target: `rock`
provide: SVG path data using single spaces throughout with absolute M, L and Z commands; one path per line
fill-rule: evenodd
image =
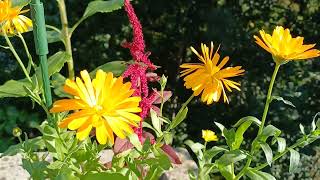
M 18 154 L 14 156 L 7 156 L 0 158 L 0 180 L 27 180 L 30 176 L 28 172 L 22 167 L 22 156 L 19 154 Z
M 163 180 L 188 180 L 190 179 L 188 173 L 189 175 L 189 171 L 194 172 L 196 173 L 198 169 L 197 165 L 192 159 L 188 151 L 184 148 L 176 148 L 177 155 L 178 155 L 182 163 L 182 164 L 173 165 L 173 169 L 170 170 L 165 172 L 161 177 L 160 179 Z
M 29 173 L 22 167 L 22 156 L 19 154 L 12 156 L 7 156 L 0 158 L 0 180 L 28 180 L 30 177 Z M 164 173 L 160 179 L 163 180 L 189 180 L 188 171 L 192 171 L 197 172 L 197 166 L 186 149 L 182 148 L 176 148 L 177 155 L 178 155 L 182 163 L 178 165 L 173 165 L 172 169 Z M 104 150 L 99 153 L 100 159 L 101 164 L 106 164 L 111 161 L 114 154 L 112 150 Z M 39 158 L 45 157 L 45 161 L 51 162 L 53 161 L 52 157 L 45 152 L 38 153 Z

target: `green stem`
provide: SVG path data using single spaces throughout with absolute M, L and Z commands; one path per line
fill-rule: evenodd
M 259 128 L 258 134 L 256 138 L 253 142 L 251 148 L 250 154 L 252 155 L 254 152 L 254 148 L 253 144 L 257 141 L 256 140 L 262 132 L 263 130 L 267 115 L 268 114 L 269 106 L 272 100 L 272 91 L 277 74 L 281 64 L 277 64 L 277 62 L 270 82 L 266 101 L 262 118 L 260 127 Z M 248 157 L 248 159 L 244 167 L 235 178 L 235 180 L 237 180 L 241 178 L 246 172 L 248 168 L 249 168 L 252 161 L 252 157 Z
M 271 80 L 269 86 L 267 97 L 265 105 L 263 114 L 261 122 L 261 125 L 258 132 L 258 136 L 262 133 L 266 119 L 268 113 L 270 102 L 271 104 L 272 98 L 271 100 L 272 91 L 274 84 L 278 71 L 280 67 L 280 64 L 276 64 Z
M 3 27 L 2 30 L 2 31 L 6 41 L 9 47 L 9 48 L 15 57 L 17 61 L 20 66 L 26 77 L 29 81 L 30 82 L 32 83 L 32 81 L 27 70 L 24 65 L 21 59 L 15 50 L 11 42 L 6 33 L 6 31 Z
M 161 89 L 160 96 L 161 96 L 161 100 L 160 111 L 160 116 L 162 117 L 163 110 L 164 100 L 164 96 L 163 98 L 164 94 L 163 91 L 165 90 Z
M 69 78 L 73 80 L 75 75 L 74 70 L 74 65 L 72 53 L 71 36 L 71 34 L 69 28 L 66 8 L 65 1 L 63 0 L 57 0 L 60 13 L 60 18 L 62 26 L 62 33 L 64 41 L 65 48 L 67 53 L 70 55 L 70 59 L 67 63 L 68 67 Z
M 180 110 L 182 110 L 186 108 L 186 107 L 195 96 L 193 95 L 195 94 L 192 94 L 185 103 L 181 106 Z
M 20 34 L 22 33 L 18 33 L 18 35 L 22 42 L 26 52 L 27 56 L 29 60 L 29 61 L 34 69 L 36 69 L 36 67 L 33 61 L 33 59 L 30 53 L 26 42 L 25 41 L 24 37 Z

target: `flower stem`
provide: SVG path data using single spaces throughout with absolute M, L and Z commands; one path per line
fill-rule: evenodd
M 62 30 L 63 40 L 65 46 L 66 52 L 70 55 L 70 59 L 67 63 L 68 67 L 69 78 L 73 80 L 75 75 L 74 70 L 74 64 L 72 54 L 71 35 L 71 34 L 69 31 L 67 14 L 65 2 L 64 0 L 57 0 L 60 13 L 60 18 L 62 26 Z
M 270 102 L 271 104 L 272 98 L 272 91 L 277 74 L 280 67 L 280 64 L 276 64 L 271 80 L 269 86 L 267 97 L 265 105 L 263 114 L 260 127 L 259 126 L 258 136 L 262 133 L 266 119 L 268 113 Z
M 251 148 L 250 154 L 253 154 L 254 152 L 254 148 L 253 144 L 257 141 L 256 140 L 262 132 L 263 130 L 267 115 L 269 108 L 269 106 L 272 100 L 272 91 L 277 74 L 281 64 L 276 63 L 276 65 L 270 82 L 266 101 L 262 118 L 260 127 L 259 128 L 258 134 L 256 138 L 253 142 Z M 246 172 L 248 168 L 249 168 L 252 161 L 252 157 L 248 157 L 248 159 L 244 167 L 234 179 L 237 180 L 241 178 Z
M 194 95 L 193 93 L 183 105 L 182 105 L 180 110 L 182 110 L 186 108 L 186 107 L 195 96 Z
M 22 42 L 24 46 L 27 56 L 29 60 L 29 61 L 34 69 L 36 68 L 36 67 L 34 63 L 31 55 L 28 48 L 27 43 L 26 44 L 24 37 L 20 34 L 22 33 L 18 33 L 18 35 Z
M 24 65 L 21 59 L 15 50 L 11 42 L 6 33 L 6 31 L 3 27 L 2 30 L 2 31 L 4 35 L 7 45 L 8 43 L 9 48 L 15 57 L 17 61 L 20 66 L 26 77 L 29 81 L 30 82 L 32 83 L 32 81 L 27 70 Z

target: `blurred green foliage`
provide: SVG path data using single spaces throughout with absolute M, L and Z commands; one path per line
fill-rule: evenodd
M 185 138 L 199 140 L 201 136 L 201 129 L 214 128 L 213 122 L 217 121 L 229 127 L 243 116 L 253 115 L 261 118 L 267 90 L 274 64 L 269 54 L 255 44 L 253 37 L 261 28 L 270 33 L 277 24 L 290 28 L 294 35 L 299 35 L 305 37 L 305 43 L 317 43 L 320 38 L 320 0 L 208 0 L 204 1 L 190 0 L 163 0 L 159 1 L 149 0 L 135 0 L 133 3 L 143 26 L 148 51 L 152 52 L 150 57 L 155 64 L 162 67 L 156 72 L 169 76 L 168 86 L 174 95 L 167 104 L 166 113 L 171 114 L 192 92 L 183 88 L 183 83 L 179 76 L 179 65 L 184 62 L 196 62 L 196 56 L 191 53 L 189 47 L 193 46 L 198 49 L 201 42 L 208 43 L 212 40 L 217 47 L 221 43 L 221 56 L 230 56 L 232 65 L 242 65 L 246 72 L 244 76 L 240 78 L 242 91 L 229 94 L 230 104 L 217 103 L 211 106 L 206 106 L 197 100 L 191 104 L 188 119 L 182 124 L 174 143 L 181 146 Z M 299 132 L 299 124 L 310 124 L 313 116 L 320 111 L 320 59 L 297 62 L 293 62 L 281 67 L 273 93 L 293 102 L 296 108 L 284 105 L 280 102 L 272 103 L 267 122 L 273 121 L 276 126 L 281 128 L 285 134 L 291 137 Z M 109 61 L 120 60 L 130 60 L 130 55 L 128 50 L 121 47 L 121 43 L 126 40 L 130 41 L 132 36 L 131 28 L 123 9 L 107 15 L 98 14 L 82 24 L 76 31 L 72 40 L 76 72 L 85 69 L 90 71 Z M 1 131 L 1 136 L 0 151 L 12 143 L 10 129 L 17 125 L 32 133 L 29 128 L 30 119 L 38 123 L 43 114 L 37 114 L 32 108 L 31 103 L 14 99 L 8 99 L 0 102 L 0 109 Z M 3 70 L 0 76 L 1 83 L 22 76 L 9 51 L 1 50 L 0 55 L 0 64 Z M 81 16 L 89 0 L 66 0 L 70 24 L 74 24 Z M 46 1 L 45 4 L 47 24 L 59 26 L 59 13 L 54 1 Z M 292 175 L 287 174 L 286 159 L 280 166 L 278 178 L 285 179 Z M 314 146 L 304 151 L 307 157 L 319 157 L 313 150 Z M 63 45 L 59 43 L 52 43 L 49 47 L 54 52 L 59 49 L 63 49 Z M 32 34 L 30 33 L 25 36 L 32 48 Z M 245 135 L 249 138 L 257 132 L 253 131 Z M 66 74 L 66 70 L 62 70 L 62 74 Z M 16 45 L 21 46 L 17 40 Z M 0 43 L 4 44 L 2 38 Z

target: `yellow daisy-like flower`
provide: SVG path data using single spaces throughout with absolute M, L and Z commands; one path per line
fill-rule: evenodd
M 229 103 L 228 99 L 226 95 L 225 88 L 231 93 L 233 88 L 240 91 L 240 84 L 236 82 L 230 80 L 227 78 L 243 75 L 244 70 L 240 66 L 223 68 L 229 60 L 228 56 L 222 59 L 222 60 L 219 64 L 220 55 L 218 54 L 219 46 L 213 56 L 213 44 L 211 41 L 211 47 L 209 53 L 209 48 L 205 44 L 201 44 L 202 54 L 201 56 L 192 46 L 191 49 L 198 57 L 201 63 L 186 63 L 179 66 L 186 69 L 181 72 L 181 76 L 185 76 L 184 78 L 185 84 L 184 84 L 187 89 L 192 89 L 194 92 L 194 96 L 198 96 L 202 91 L 201 100 L 209 105 L 214 102 L 218 102 L 222 93 L 223 95 L 224 102 Z
M 268 34 L 263 30 L 259 31 L 262 39 L 256 36 L 254 36 L 256 43 L 267 51 L 272 54 L 273 58 L 276 63 L 282 64 L 288 61 L 293 60 L 307 59 L 316 57 L 320 56 L 320 51 L 316 49 L 311 49 L 314 48 L 315 44 L 303 44 L 303 42 L 304 38 L 299 36 L 295 38 L 292 37 L 289 29 L 285 29 L 281 26 L 277 26 L 274 30 L 272 36 Z
M 124 138 L 128 135 L 133 133 L 132 126 L 137 127 L 141 119 L 136 113 L 141 112 L 141 108 L 139 107 L 140 97 L 132 97 L 134 91 L 131 87 L 131 83 L 129 82 L 123 83 L 123 77 L 114 77 L 112 73 L 106 73 L 101 70 L 97 71 L 95 79 L 91 80 L 88 72 L 85 70 L 80 72 L 82 79 L 77 76 L 76 81 L 66 80 L 64 87 L 64 91 L 74 97 L 74 99 L 64 99 L 56 101 L 53 105 L 53 107 L 49 112 L 54 113 L 74 110 L 75 112 L 64 119 L 59 124 L 59 128 L 67 128 L 71 130 L 77 130 L 76 136 L 79 140 L 83 140 L 88 137 L 92 129 L 95 128 L 96 136 L 97 139 L 100 144 L 106 144 L 107 142 L 114 144 L 114 133 L 120 138 Z
M 3 30 L 4 28 L 6 34 L 10 36 L 14 35 L 18 33 L 23 33 L 29 31 L 32 27 L 32 21 L 27 17 L 23 15 L 20 14 L 22 14 L 28 11 L 29 10 L 24 10 L 23 11 L 21 7 L 12 7 L 12 3 L 11 0 L 0 0 L 0 24 L 1 28 L 0 33 L 3 34 Z
M 218 137 L 214 134 L 216 133 L 210 130 L 202 130 L 202 138 L 207 142 L 214 141 L 218 141 Z

